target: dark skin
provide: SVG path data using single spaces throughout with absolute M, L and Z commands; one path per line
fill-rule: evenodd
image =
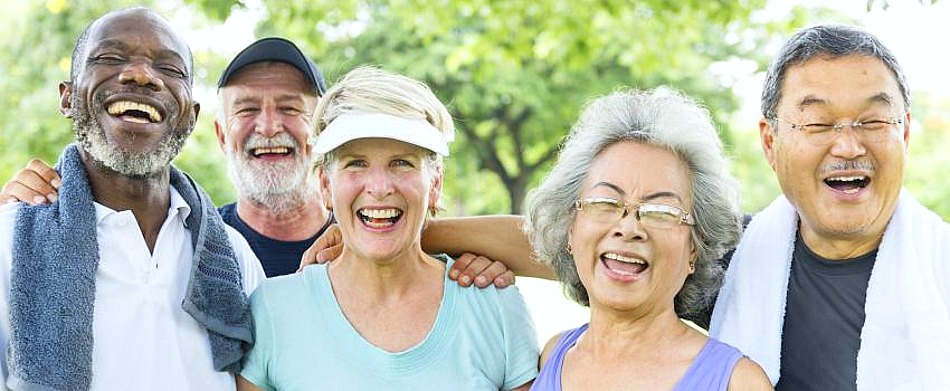
M 186 135 L 193 129 L 200 107 L 192 98 L 191 55 L 187 45 L 161 17 L 146 9 L 131 9 L 111 13 L 96 21 L 90 28 L 84 50 L 77 56 L 78 70 L 72 82 L 64 82 L 59 85 L 61 113 L 68 118 L 73 118 L 77 112 L 88 113 L 101 125 L 107 143 L 120 150 L 138 153 L 147 153 L 158 149 L 163 136 L 169 132 L 182 132 Z M 145 176 L 129 175 L 117 172 L 98 161 L 82 147 L 80 154 L 87 173 L 94 198 L 97 202 L 114 210 L 130 210 L 134 214 L 149 249 L 153 250 L 160 229 L 166 218 L 170 203 L 169 164 Z M 152 106 L 162 115 L 159 121 L 137 120 L 126 115 L 110 115 L 106 107 L 118 101 L 128 101 Z M 74 94 L 80 94 L 83 107 L 74 107 Z

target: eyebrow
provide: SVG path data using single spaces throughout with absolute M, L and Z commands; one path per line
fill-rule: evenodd
M 891 95 L 885 92 L 881 92 L 870 97 L 865 100 L 868 106 L 877 103 L 883 103 L 893 108 L 895 100 Z M 798 102 L 797 107 L 800 111 L 811 106 L 827 105 L 829 104 L 827 100 L 810 95 L 806 95 L 802 100 Z
M 650 201 L 662 198 L 672 198 L 677 200 L 680 204 L 684 203 L 680 196 L 674 192 L 666 191 L 661 191 L 649 194 L 648 194 L 640 198 L 643 201 Z M 626 192 L 619 187 L 611 183 L 607 182 L 598 182 L 591 187 L 594 188 L 603 186 L 612 189 L 618 193 L 622 196 L 626 197 Z
M 98 50 L 107 49 L 114 49 L 124 51 L 129 50 L 129 45 L 122 41 L 115 39 L 102 39 L 96 46 L 91 47 L 89 51 L 90 55 Z M 170 49 L 157 49 L 156 52 L 159 55 L 155 58 L 162 59 L 173 58 L 179 61 L 188 68 L 189 73 L 191 70 L 188 64 L 189 64 L 177 51 Z

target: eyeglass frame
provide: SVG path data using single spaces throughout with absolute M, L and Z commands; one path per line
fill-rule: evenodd
M 637 221 L 642 223 L 642 217 L 640 213 L 644 206 L 651 207 L 656 211 L 669 212 L 675 211 L 678 218 L 675 224 L 680 225 L 695 226 L 695 221 L 690 212 L 680 207 L 659 203 L 645 202 L 633 203 L 629 203 L 623 200 L 606 197 L 590 197 L 574 200 L 574 209 L 578 211 L 583 211 L 583 206 L 592 204 L 597 202 L 613 204 L 617 209 L 622 210 L 622 212 L 617 219 L 618 222 L 629 215 L 632 205 L 637 205 L 635 217 Z
M 880 131 L 883 132 L 890 130 L 888 127 L 905 124 L 905 118 L 901 116 L 886 117 L 863 121 L 844 122 L 832 124 L 820 124 L 816 123 L 808 124 L 794 123 L 783 119 L 777 116 L 773 116 L 768 120 L 782 123 L 788 125 L 791 129 L 807 136 L 816 136 L 824 134 L 828 134 L 832 131 L 839 135 L 845 127 L 851 127 L 856 135 L 862 135 L 874 134 L 866 126 L 870 123 L 879 122 L 888 126 Z M 822 130 L 812 131 L 807 130 L 808 126 L 827 128 Z M 875 142 L 883 141 L 883 138 L 879 140 L 873 139 L 868 141 Z

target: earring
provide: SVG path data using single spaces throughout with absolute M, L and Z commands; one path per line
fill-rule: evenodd
M 572 248 L 570 243 L 567 243 L 566 248 L 566 249 L 568 253 L 572 253 Z
M 690 261 L 689 264 L 689 271 L 692 272 L 690 273 L 695 272 L 695 261 Z

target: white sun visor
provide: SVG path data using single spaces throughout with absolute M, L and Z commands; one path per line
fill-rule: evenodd
M 387 114 L 377 113 L 354 112 L 340 115 L 333 120 L 317 137 L 314 147 L 316 153 L 325 154 L 352 140 L 368 138 L 383 138 L 397 140 L 424 148 L 443 156 L 449 156 L 448 143 L 452 141 L 453 135 L 442 132 L 423 119 L 411 119 Z

